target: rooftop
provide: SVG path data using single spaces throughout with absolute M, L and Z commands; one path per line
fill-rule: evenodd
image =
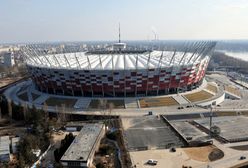
M 109 51 L 100 51 L 80 52 L 70 53 L 52 54 L 40 53 L 33 51 L 24 51 L 27 59 L 27 64 L 33 66 L 45 67 L 54 68 L 77 69 L 90 70 L 111 70 L 148 69 L 168 67 L 172 66 L 190 64 L 197 64 L 201 60 L 205 58 L 215 45 L 215 43 L 211 42 L 204 42 L 195 44 L 181 48 L 165 51 L 154 50 L 154 51 L 145 50 L 137 51 L 133 50 Z
M 62 155 L 61 161 L 87 161 L 90 154 L 94 146 L 95 142 L 99 135 L 104 125 L 102 124 L 85 124 L 78 135 L 77 135 L 72 143 L 67 150 L 63 156 Z
M 9 136 L 1 136 L 0 139 L 0 155 L 5 155 L 10 153 L 10 146 L 9 148 L 10 144 L 10 141 Z

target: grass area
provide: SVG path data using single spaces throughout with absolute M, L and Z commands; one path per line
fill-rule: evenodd
M 101 109 L 102 107 L 107 108 L 109 108 L 111 105 L 113 108 L 117 108 L 122 109 L 126 106 L 124 106 L 124 102 L 123 98 L 122 100 L 108 100 L 98 99 L 95 99 L 91 100 L 91 101 L 89 105 L 89 108 L 94 109 Z
M 247 116 L 248 115 L 248 111 L 242 111 L 241 114 Z
M 149 98 L 141 99 L 139 100 L 140 104 L 140 107 L 143 108 L 148 107 L 152 107 L 167 106 L 178 105 L 178 102 L 174 99 L 171 97 L 163 97 L 159 98 Z
M 237 113 L 232 111 L 229 111 L 225 112 L 215 112 L 217 116 L 237 116 Z
M 206 88 L 208 90 L 214 93 L 217 93 L 218 89 L 216 86 L 209 84 L 208 84 Z
M 248 116 L 248 111 L 216 111 L 214 112 L 218 117 L 223 116 L 234 116 L 241 115 Z
M 238 96 L 241 97 L 241 93 L 239 89 L 232 86 L 225 86 L 224 88 L 226 91 Z
M 206 100 L 212 97 L 213 97 L 213 95 L 203 90 L 195 93 L 194 93 L 183 95 L 191 102 L 196 102 Z
M 210 153 L 208 157 L 210 161 L 215 161 L 220 159 L 224 157 L 224 152 L 221 150 L 217 148 L 214 148 Z
M 24 101 L 28 101 L 28 96 L 27 92 L 25 92 L 23 93 L 19 95 L 18 94 L 18 98 L 19 98 Z
M 71 99 L 63 98 L 51 97 L 47 99 L 43 104 L 47 103 L 45 104 L 48 106 L 55 106 L 62 107 L 60 106 L 65 105 L 65 107 L 69 107 L 72 108 L 75 104 L 77 101 L 77 99 Z

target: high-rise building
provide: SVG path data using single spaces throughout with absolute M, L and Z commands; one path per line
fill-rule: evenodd
M 11 52 L 7 52 L 3 54 L 3 65 L 7 67 L 11 67 L 15 65 L 14 54 Z

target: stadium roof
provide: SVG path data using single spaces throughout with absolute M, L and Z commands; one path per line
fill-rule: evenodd
M 173 66 L 189 64 L 197 63 L 200 60 L 204 58 L 215 45 L 210 45 L 212 43 L 208 44 L 208 45 L 193 49 L 189 52 L 185 48 L 185 51 L 176 51 L 178 50 L 170 51 L 148 51 L 140 53 L 141 52 L 134 52 L 106 53 L 95 53 L 79 52 L 73 53 L 51 54 L 46 54 L 40 55 L 34 52 L 31 55 L 26 53 L 27 57 L 27 64 L 33 66 L 55 68 L 77 69 L 90 70 L 118 70 L 141 69 L 148 69 L 168 67 L 173 65 Z

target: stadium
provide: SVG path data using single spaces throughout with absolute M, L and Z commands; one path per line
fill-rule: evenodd
M 175 93 L 188 91 L 198 87 L 202 82 L 213 50 L 216 44 L 215 42 L 196 42 L 186 46 L 165 50 L 131 50 L 125 49 L 124 43 L 118 43 L 114 44 L 113 50 L 108 50 L 81 52 L 50 54 L 40 53 L 30 49 L 30 48 L 25 51 L 27 67 L 29 72 L 36 87 L 40 91 L 52 94 L 73 96 L 96 97 L 137 97 L 148 96 L 165 95 Z

